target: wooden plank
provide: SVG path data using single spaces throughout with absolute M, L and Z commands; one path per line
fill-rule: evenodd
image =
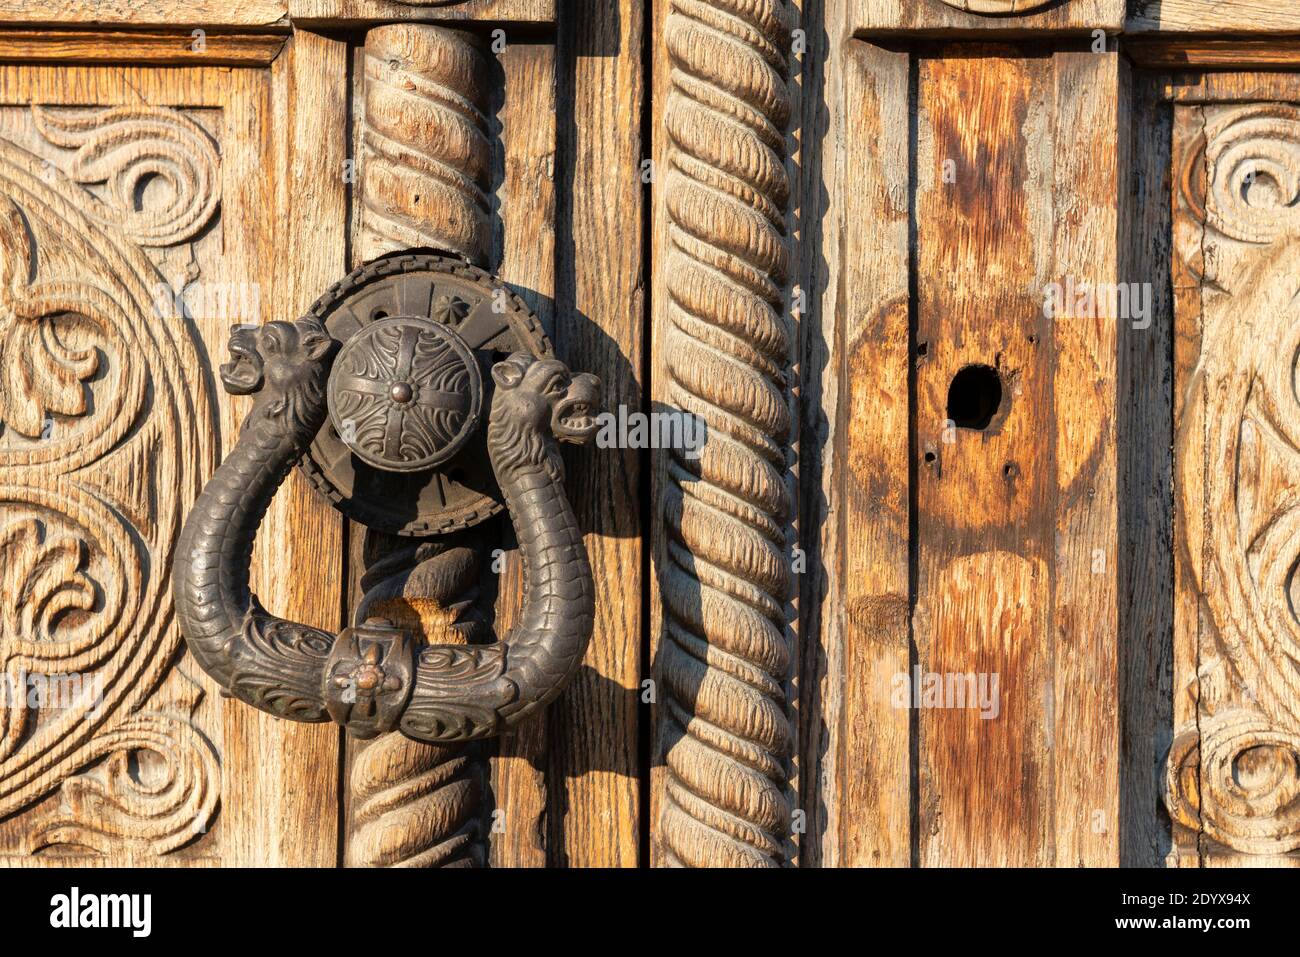
M 1054 851 L 1050 750 L 1052 733 L 1051 590 L 1055 544 L 1052 367 L 1053 345 L 1041 295 L 1051 268 L 1052 77 L 1050 60 L 1025 60 L 982 49 L 983 55 L 919 61 L 916 173 L 916 269 L 919 277 L 945 277 L 943 281 L 917 283 L 917 339 L 927 356 L 916 373 L 917 575 L 913 631 L 918 653 L 911 691 L 919 708 L 919 857 L 923 866 L 1051 864 Z M 952 427 L 959 415 L 977 425 L 991 406 L 997 408 L 984 430 Z M 967 388 L 953 382 L 960 369 L 980 367 Z M 923 694 L 927 682 L 946 690 L 928 706 Z
M 227 122 L 270 150 L 292 130 L 280 153 L 279 170 L 226 164 L 223 209 L 227 226 L 226 262 L 233 275 L 262 277 L 268 319 L 295 319 L 342 269 L 344 114 L 337 78 L 344 69 L 344 44 L 300 33 L 289 60 L 277 68 L 275 99 L 270 100 L 268 77 L 253 72 L 230 74 L 233 89 L 247 89 Z M 227 863 L 245 866 L 331 866 L 337 862 L 337 776 L 339 733 L 336 727 L 286 722 L 230 699 L 225 701 L 224 818 Z M 295 470 L 277 495 L 260 529 L 252 567 L 253 586 L 268 608 L 295 620 L 335 631 L 340 627 L 343 542 L 343 520 Z M 284 232 L 266 233 L 255 248 L 230 243 L 239 223 L 265 221 L 266 211 L 292 196 L 294 200 L 280 210 Z M 211 330 L 210 355 L 223 356 L 227 327 Z M 222 430 L 227 442 L 233 444 L 235 418 Z
M 27 62 L 54 61 L 73 63 L 112 63 L 153 64 L 190 67 L 200 65 L 265 66 L 277 57 L 286 43 L 283 35 L 210 32 L 199 38 L 187 33 L 104 31 L 90 33 L 61 30 L 26 31 L 0 30 L 0 60 Z
M 556 0 L 462 0 L 458 2 L 432 5 L 407 3 L 402 0 L 288 0 L 290 16 L 295 24 L 313 26 L 344 26 L 360 24 L 368 25 L 386 22 L 419 21 L 477 21 L 494 25 L 554 23 L 556 18 Z
M 287 0 L 0 0 L 0 23 L 30 23 L 106 25 L 117 24 L 136 26 L 185 26 L 198 25 L 262 26 L 284 23 L 288 11 Z
M 1119 857 L 1118 617 L 1117 451 L 1116 447 L 1118 326 L 1133 321 L 1107 307 L 1078 310 L 1068 305 L 1054 317 L 1052 333 L 1056 364 L 1053 373 L 1056 475 L 1056 538 L 1053 599 L 1054 691 L 1053 753 L 1055 862 L 1059 866 L 1117 866 Z M 1053 247 L 1055 281 L 1115 288 L 1128 281 L 1118 239 L 1129 234 L 1125 182 L 1129 169 L 1129 70 L 1118 53 L 1065 53 L 1054 55 L 1055 109 Z
M 1134 102 L 1130 117 L 1133 141 L 1132 199 L 1133 225 L 1127 276 L 1150 277 L 1152 284 L 1152 323 L 1147 329 L 1120 323 L 1117 425 L 1121 543 L 1118 559 L 1119 580 L 1120 790 L 1119 848 L 1121 866 L 1161 867 L 1169 839 L 1160 804 L 1164 756 L 1171 738 L 1173 626 L 1172 454 L 1171 450 L 1173 383 L 1172 364 L 1173 306 L 1170 268 L 1172 178 L 1171 174 L 1172 110 L 1161 101 L 1157 82 L 1148 76 L 1134 79 Z
M 534 309 L 548 335 L 555 329 L 554 301 L 556 276 L 555 193 L 556 126 L 555 47 L 543 44 L 508 44 L 498 56 L 503 80 L 493 110 L 501 127 L 494 158 L 493 181 L 499 184 L 498 234 L 494 243 L 494 272 Z M 546 761 L 549 717 L 529 721 L 498 738 L 492 768 L 492 791 L 495 802 L 490 848 L 493 867 L 545 867 L 548 859 L 545 841 L 547 802 Z M 496 620 L 497 634 L 507 634 L 523 596 L 523 571 L 517 550 L 512 549 L 500 573 Z
M 1294 68 L 1300 65 L 1300 39 L 1293 37 L 1271 37 L 1267 39 L 1172 38 L 1163 36 L 1127 38 L 1123 41 L 1123 49 L 1137 63 L 1146 68 L 1167 70 L 1206 69 L 1261 70 Z
M 1136 0 L 1126 25 L 1126 31 L 1133 33 L 1152 31 L 1170 32 L 1179 31 L 1202 33 L 1228 32 L 1233 33 L 1295 33 L 1300 27 L 1300 0 L 1234 0 L 1230 4 L 1217 0 Z
M 1118 322 L 1143 318 L 1128 297 L 1116 300 L 1106 293 L 1124 282 L 1129 215 L 1120 171 L 1127 171 L 1129 79 L 1117 53 L 1060 53 L 1049 59 L 1018 59 L 1011 51 L 982 47 L 920 62 L 918 84 L 916 231 L 917 275 L 946 277 L 917 287 L 917 348 L 926 352 L 916 374 L 917 499 L 915 637 L 918 668 L 909 688 L 918 711 L 918 859 L 927 865 L 1114 865 L 1119 861 L 1118 546 L 1116 411 Z
M 640 0 L 614 6 L 591 0 L 568 6 L 560 31 L 558 103 L 573 105 L 559 116 L 557 234 L 566 238 L 557 249 L 555 340 L 557 354 L 574 369 L 596 372 L 603 379 L 605 409 L 642 409 L 645 305 L 640 123 L 645 85 L 642 63 L 644 15 Z M 577 866 L 636 866 L 639 852 L 638 694 L 641 675 L 643 552 L 640 506 L 642 454 L 641 450 L 585 448 L 567 457 L 569 493 L 582 528 L 597 583 L 595 630 L 582 670 L 552 708 L 549 776 L 554 789 L 562 782 L 562 809 L 552 803 L 548 840 L 550 863 Z
M 854 42 L 841 63 L 840 109 L 844 112 L 844 181 L 855 184 L 845 197 L 840 221 L 844 228 L 838 307 L 842 387 L 846 395 L 833 433 L 841 441 L 838 493 L 829 505 L 839 522 L 835 551 L 826 553 L 844 603 L 833 626 L 843 647 L 843 714 L 837 731 L 838 767 L 835 796 L 840 826 L 839 866 L 907 866 L 911 856 L 910 711 L 894 704 L 890 692 L 895 676 L 908 675 L 910 660 L 909 501 L 909 384 L 912 355 L 909 292 L 909 56 Z M 851 228 L 850 224 L 872 222 L 871 230 Z M 869 760 L 861 748 L 866 741 L 872 742 Z
M 1152 80 L 1161 98 L 1179 103 L 1276 101 L 1283 102 L 1300 102 L 1300 93 L 1295 82 L 1295 74 L 1287 72 L 1256 72 L 1242 73 L 1220 72 L 1194 72 L 1170 74 L 1152 74 Z
M 848 29 L 859 35 L 897 31 L 975 35 L 996 32 L 1006 36 L 1051 31 L 1081 31 L 1097 28 L 1116 32 L 1124 26 L 1125 0 L 1071 0 L 1065 3 L 1056 3 L 1051 0 L 848 0 Z

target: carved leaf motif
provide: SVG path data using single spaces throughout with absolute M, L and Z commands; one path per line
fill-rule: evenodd
M 43 523 L 29 516 L 0 527 L 0 594 L 5 606 L 0 635 L 34 643 L 54 637 L 58 623 L 66 613 L 78 610 L 88 612 L 94 608 L 97 588 L 85 573 L 85 541 L 64 531 L 49 531 Z
M 104 109 L 47 109 L 32 107 L 37 127 L 51 144 L 76 150 L 67 175 L 82 184 L 105 183 L 110 204 L 91 197 L 89 211 L 98 221 L 122 228 L 134 242 L 152 246 L 166 246 L 182 243 L 194 237 L 210 220 L 220 200 L 219 160 L 216 146 L 203 128 L 178 110 L 145 106 L 127 106 Z M 161 180 L 167 191 L 164 202 L 146 207 L 140 198 L 154 180 Z
M 42 436 L 49 415 L 79 416 L 86 412 L 87 404 L 81 383 L 95 373 L 98 367 L 98 357 L 94 350 L 67 349 L 59 340 L 53 324 L 49 321 L 21 322 L 10 314 L 0 316 L 0 422 L 31 438 Z

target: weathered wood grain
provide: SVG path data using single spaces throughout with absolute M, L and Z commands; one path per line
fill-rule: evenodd
M 512 24 L 554 23 L 556 17 L 556 0 L 454 0 L 450 2 L 421 2 L 417 0 L 288 0 L 289 14 L 295 24 L 345 26 L 360 23 L 415 21 L 478 21 L 495 26 Z
M 999 683 L 998 709 L 928 707 L 918 708 L 919 854 L 922 865 L 1041 865 L 1051 863 L 1051 772 L 1047 749 L 1052 735 L 1044 713 L 1051 698 L 1050 585 L 1055 524 L 1050 502 L 1055 480 L 1051 381 L 1052 341 L 1037 290 L 1051 277 L 1051 134 L 1053 81 L 1049 61 L 989 55 L 925 60 L 919 64 L 916 193 L 917 342 L 926 344 L 926 356 L 916 373 L 917 575 L 913 624 L 919 675 L 971 675 Z M 959 370 L 974 363 L 996 370 L 1004 387 L 1000 416 L 985 432 L 952 428 L 946 407 L 950 382 Z
M 1134 79 L 1134 99 L 1129 118 L 1132 140 L 1132 228 L 1126 276 L 1152 282 L 1152 323 L 1147 329 L 1121 323 L 1116 408 L 1121 539 L 1119 558 L 1119 675 L 1121 732 L 1119 778 L 1119 845 L 1121 866 L 1161 867 L 1169 845 L 1168 825 L 1162 820 L 1163 759 L 1172 736 L 1173 573 L 1172 502 L 1173 301 L 1170 254 L 1172 177 L 1171 173 L 1172 109 L 1162 102 L 1156 80 L 1145 76 Z
M 213 31 L 205 33 L 200 39 L 187 32 L 104 31 L 77 32 L 64 29 L 32 30 L 0 30 L 0 59 L 29 62 L 52 61 L 79 63 L 114 63 L 154 64 L 178 66 L 219 65 L 268 65 L 281 53 L 287 38 L 277 34 L 251 34 Z
M 1294 33 L 1300 20 L 1300 0 L 1236 0 L 1226 3 L 1215 0 L 1135 0 L 1125 26 L 1127 32 L 1143 32 L 1150 31 L 1171 32 L 1180 31 L 1200 33 Z
M 841 604 L 822 607 L 838 621 L 823 624 L 842 645 L 843 710 L 834 744 L 838 750 L 834 800 L 839 804 L 839 866 L 907 866 L 912 853 L 909 710 L 895 707 L 890 696 L 892 678 L 908 672 L 910 655 L 909 506 L 909 367 L 915 354 L 909 327 L 909 56 L 854 42 L 839 65 L 838 107 L 844 115 L 844 171 L 858 186 L 845 194 L 838 224 L 842 232 L 836 333 L 840 363 L 833 369 L 845 397 L 832 433 L 839 455 L 840 480 L 828 508 L 839 528 L 826 558 Z M 871 771 L 866 770 L 861 742 L 871 741 Z M 872 229 L 854 228 L 855 223 L 873 223 Z
M 1300 64 L 1300 41 L 1294 37 L 1244 38 L 1171 37 L 1163 34 L 1159 36 L 1140 36 L 1123 40 L 1123 49 L 1136 63 L 1148 68 L 1167 70 L 1210 69 L 1261 70 L 1293 68 Z
M 1112 303 L 1064 298 L 1046 315 L 1045 291 L 1121 283 L 1121 164 L 1127 155 L 1127 78 L 1116 54 L 1066 53 L 1047 59 L 1020 59 L 995 48 L 979 48 L 975 56 L 954 55 L 920 62 L 916 168 L 917 341 L 926 351 L 916 373 L 916 602 L 913 626 L 920 679 L 944 688 L 944 696 L 918 710 L 918 851 L 921 864 L 1108 865 L 1118 862 L 1117 455 L 1114 429 L 1118 317 Z M 1000 382 L 1000 400 L 987 424 L 955 422 L 952 400 L 957 372 L 978 365 Z
M 640 164 L 644 156 L 640 123 L 646 79 L 642 67 L 644 10 L 641 0 L 613 5 L 591 0 L 566 5 L 559 33 L 557 104 L 568 104 L 558 114 L 557 263 L 555 346 L 570 368 L 594 372 L 603 379 L 605 409 L 642 410 L 646 291 L 642 235 L 645 216 Z M 550 788 L 548 852 L 552 866 L 636 866 L 639 854 L 638 690 L 641 678 L 643 554 L 640 496 L 643 450 L 584 448 L 569 457 L 568 486 L 596 578 L 596 628 L 582 669 L 552 708 L 548 737 Z
M 262 26 L 285 23 L 288 10 L 287 0 L 0 0 L 0 23 L 84 24 L 89 27 L 112 24 L 139 26 L 180 26 L 201 25 Z
M 494 272 L 514 289 L 535 311 L 549 336 L 555 329 L 554 300 L 556 281 L 556 69 L 554 45 L 509 43 L 497 57 L 503 82 L 494 91 L 494 112 L 499 128 L 493 174 L 499 211 L 494 249 Z M 543 867 L 547 864 L 546 825 L 548 794 L 546 775 L 548 727 L 552 717 L 526 722 L 498 739 L 492 766 L 493 817 L 490 836 L 491 860 L 493 867 Z M 512 550 L 501 560 L 496 619 L 497 634 L 508 633 L 523 598 L 523 573 L 517 550 Z M 506 549 L 511 543 L 505 539 L 492 545 Z M 504 523 L 499 524 L 503 535 L 510 534 Z
M 1116 866 L 1119 858 L 1118 579 L 1119 552 L 1116 448 L 1118 327 L 1142 323 L 1105 309 L 1069 309 L 1056 314 L 1052 324 L 1056 523 L 1052 596 L 1053 690 L 1054 863 L 1060 866 Z M 1076 281 L 1111 287 L 1131 281 L 1119 239 L 1131 233 L 1126 177 L 1130 168 L 1130 72 L 1119 53 L 1063 53 L 1054 55 L 1055 119 L 1052 256 L 1055 282 Z

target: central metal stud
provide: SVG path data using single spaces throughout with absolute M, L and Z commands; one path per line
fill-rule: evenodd
M 390 390 L 390 396 L 395 402 L 404 404 L 410 402 L 413 396 L 413 390 L 409 383 L 403 382 L 398 382 L 393 384 Z

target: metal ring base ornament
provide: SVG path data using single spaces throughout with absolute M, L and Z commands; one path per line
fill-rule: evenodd
M 595 432 L 601 382 L 589 374 L 574 375 L 554 357 L 519 351 L 493 364 L 487 381 L 478 365 L 489 362 L 452 329 L 433 329 L 430 317 L 401 315 L 363 327 L 342 349 L 317 316 L 231 331 L 231 361 L 220 368 L 226 391 L 255 397 L 236 444 L 204 488 L 182 531 L 172 576 L 178 620 L 190 650 L 201 667 L 234 697 L 279 717 L 308 722 L 334 720 L 360 738 L 395 730 L 422 741 L 450 743 L 490 737 L 553 701 L 579 666 L 593 631 L 594 603 L 592 576 L 581 534 L 564 489 L 559 442 L 587 443 Z M 495 482 L 510 513 L 523 561 L 526 594 L 517 624 L 505 639 L 486 645 L 425 646 L 384 619 L 372 619 L 336 634 L 269 614 L 248 588 L 253 539 L 277 489 L 316 439 L 333 408 L 336 428 L 354 412 L 355 429 L 344 428 L 350 449 L 381 468 L 448 463 L 476 439 L 480 385 L 492 384 L 485 444 Z M 356 286 L 361 269 L 339 284 Z M 436 257 L 398 257 L 425 263 Z

